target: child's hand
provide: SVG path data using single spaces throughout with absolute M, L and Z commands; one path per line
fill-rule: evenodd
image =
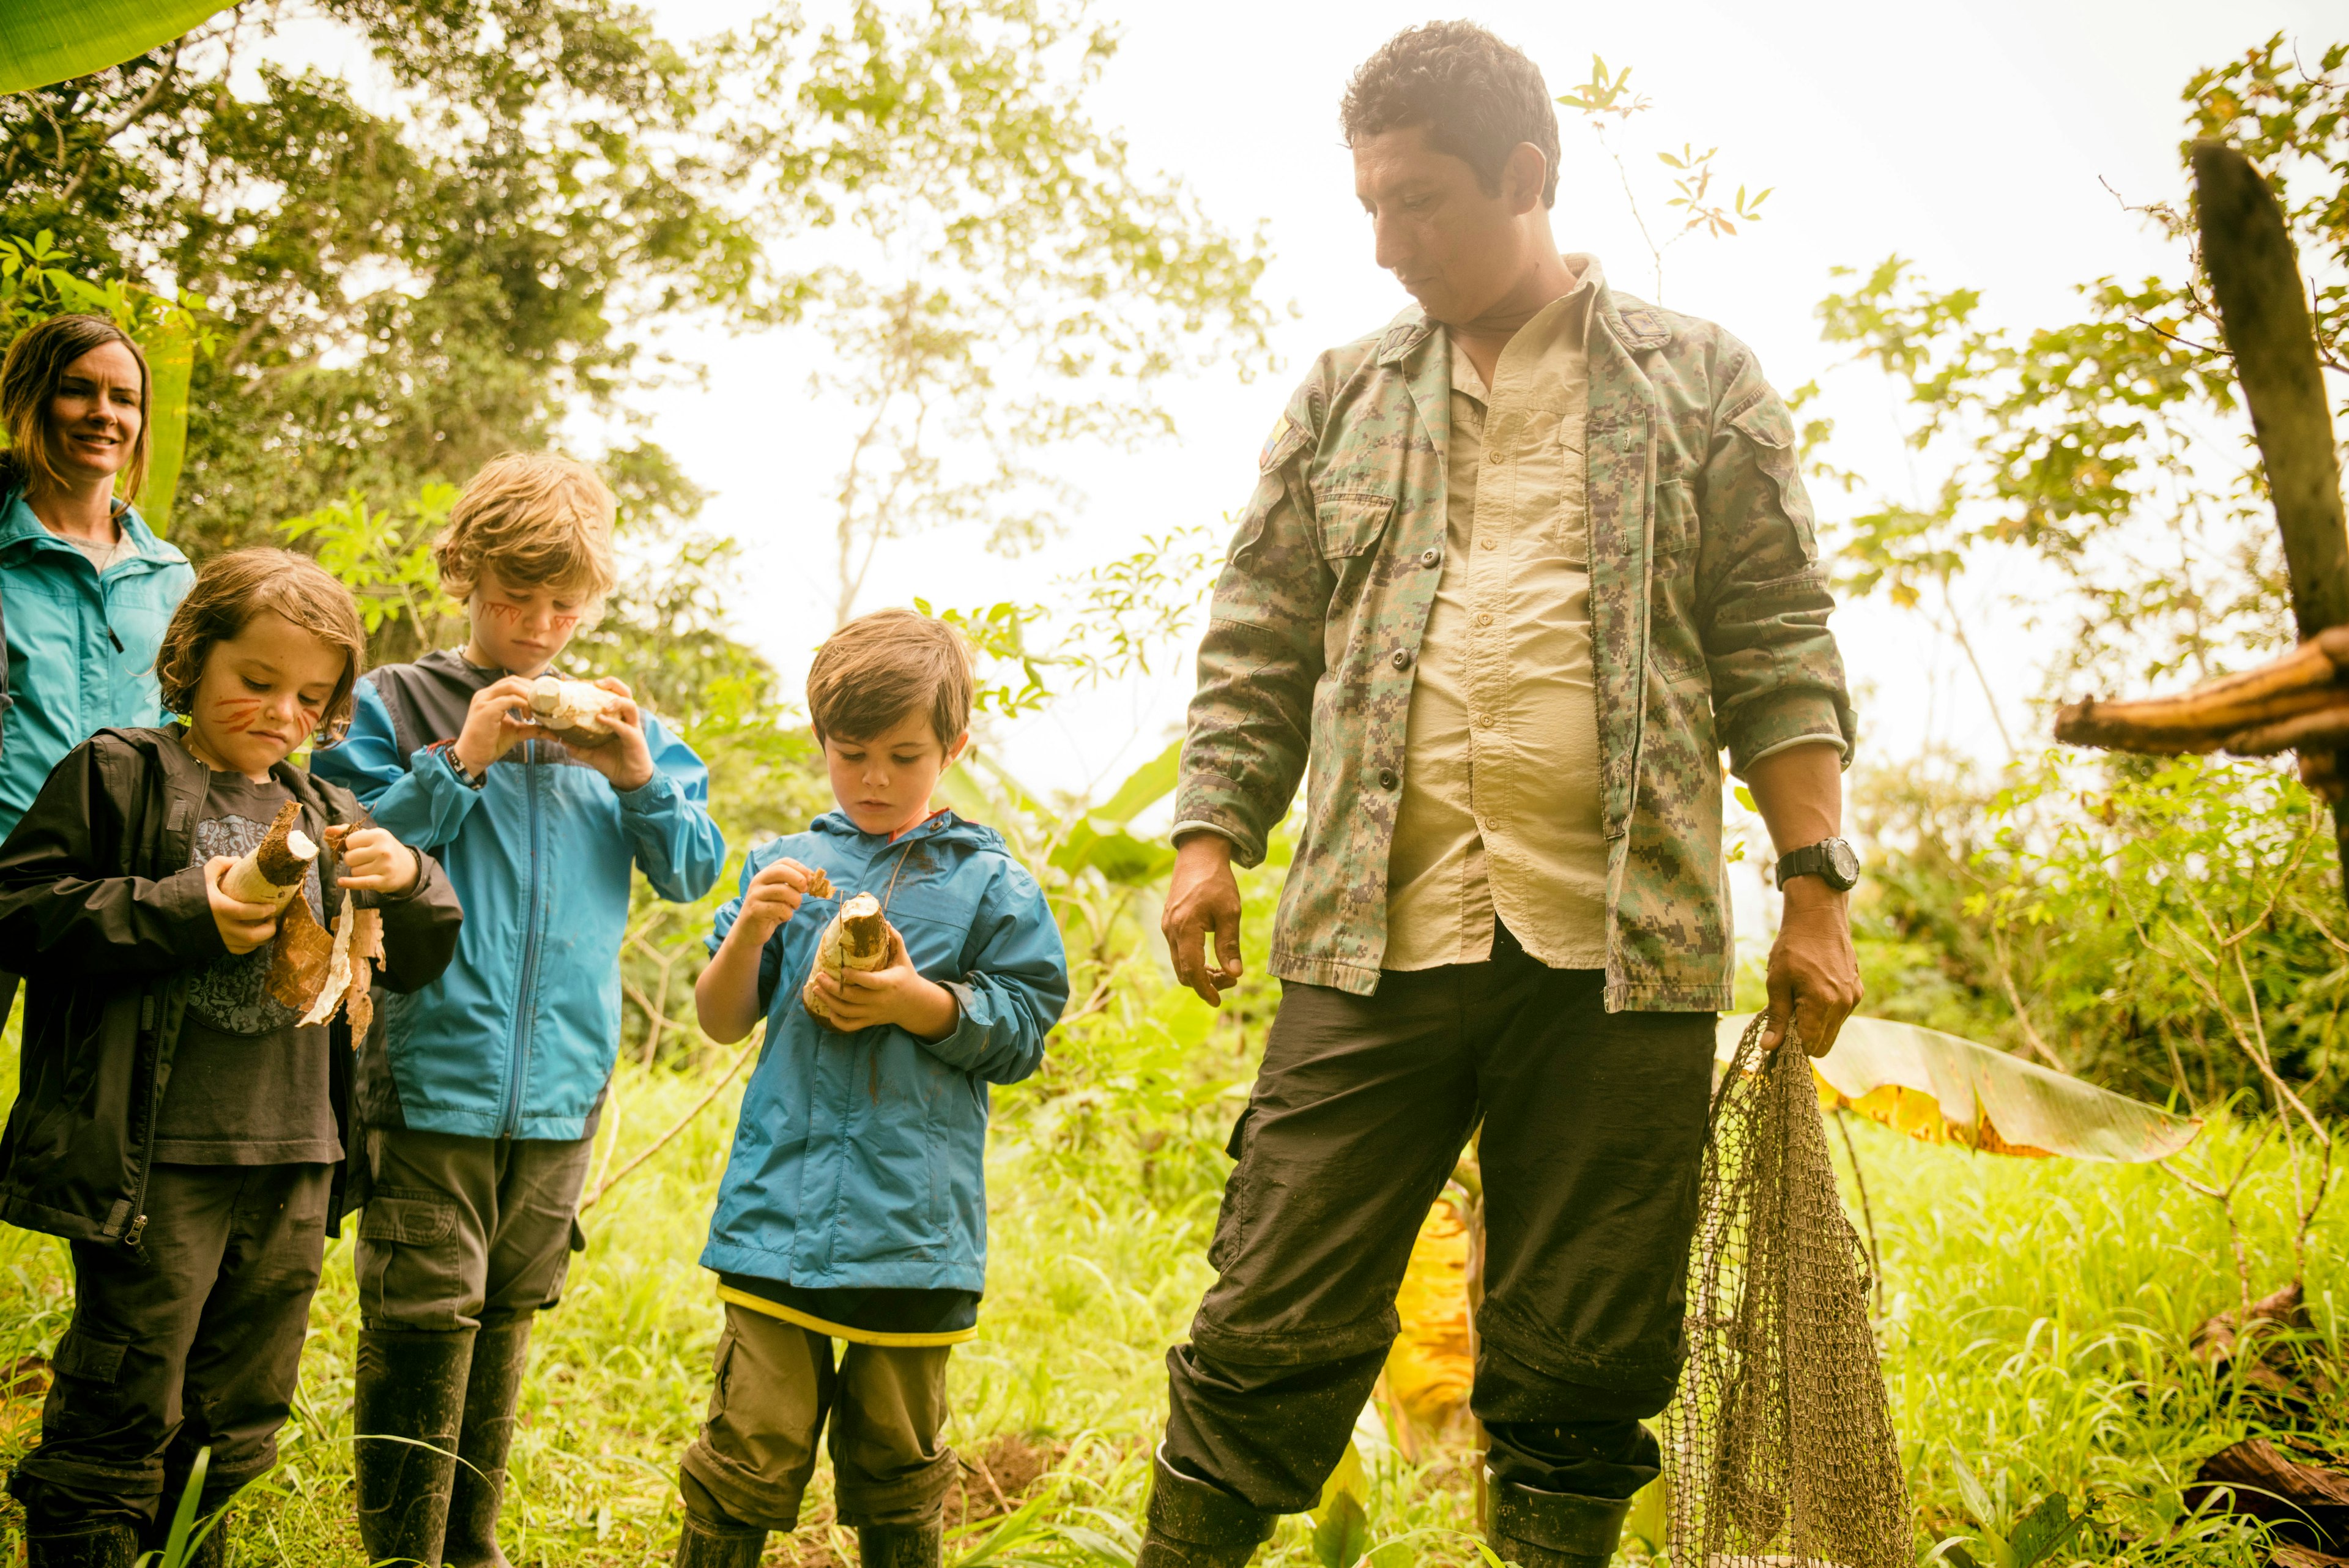
M 353 830 L 344 841 L 338 885 L 345 888 L 366 889 L 394 896 L 405 894 L 416 885 L 421 871 L 418 855 L 384 828 L 370 826 Z
M 529 719 L 533 683 L 520 677 L 506 676 L 478 691 L 471 700 L 462 729 L 450 750 L 467 773 L 478 780 L 495 761 L 523 738 L 546 732 Z
M 796 913 L 805 896 L 812 873 L 811 868 L 792 859 L 781 858 L 762 868 L 751 880 L 731 929 L 761 943 Z
M 594 684 L 627 701 L 605 707 L 599 721 L 613 732 L 609 741 L 591 746 L 572 745 L 571 753 L 576 760 L 602 774 L 616 791 L 626 792 L 644 787 L 655 772 L 642 728 L 642 716 L 627 685 L 615 678 L 605 677 Z M 562 740 L 563 732 L 543 732 Z
M 203 874 L 211 913 L 230 954 L 246 954 L 270 942 L 276 932 L 279 910 L 268 905 L 248 903 L 231 898 L 222 888 L 222 876 L 237 863 L 233 857 L 213 857 L 206 862 Z
M 921 976 L 911 961 L 901 934 L 891 925 L 888 953 L 882 969 L 873 971 L 822 971 L 813 978 L 831 1020 L 846 1033 L 883 1024 L 896 1024 L 926 1041 L 941 1040 L 953 1032 L 958 1023 L 958 1006 L 950 992 Z

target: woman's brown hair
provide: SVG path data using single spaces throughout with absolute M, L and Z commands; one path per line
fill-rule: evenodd
M 149 466 L 151 378 L 146 358 L 134 340 L 108 317 L 73 313 L 46 319 L 16 337 L 0 364 L 0 429 L 5 429 L 8 450 L 0 452 L 0 492 L 24 487 L 36 478 L 51 486 L 67 488 L 47 411 L 67 369 L 85 355 L 109 343 L 124 345 L 140 366 L 140 427 L 129 462 L 117 478 L 119 493 L 134 501 L 142 488 Z
M 240 636 L 255 614 L 273 611 L 347 656 L 344 670 L 321 717 L 319 735 L 337 738 L 349 724 L 356 682 L 364 667 L 366 637 L 351 591 L 306 556 L 274 547 L 252 547 L 220 556 L 208 563 L 173 616 L 158 651 L 156 670 L 163 704 L 172 714 L 191 715 L 198 684 L 213 647 Z

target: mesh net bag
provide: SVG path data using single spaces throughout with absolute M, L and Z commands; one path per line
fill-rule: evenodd
M 1842 1207 L 1807 1058 L 1791 1039 L 1776 1051 L 1763 1051 L 1757 1016 L 1714 1094 L 1689 1274 L 1686 1363 L 1679 1395 L 1662 1423 L 1670 1486 L 1669 1554 L 1674 1568 L 1905 1568 L 1914 1561 L 1909 1510 L 1868 1309 L 1870 1281 L 1866 1253 Z

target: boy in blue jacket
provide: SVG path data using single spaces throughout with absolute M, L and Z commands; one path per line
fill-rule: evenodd
M 591 468 L 554 455 L 514 453 L 492 462 L 466 486 L 436 547 L 443 588 L 468 606 L 469 646 L 369 673 L 346 740 L 314 755 L 313 772 L 351 788 L 381 825 L 440 858 L 466 910 L 457 957 L 440 980 L 391 1003 L 359 1054 L 353 1187 L 365 1207 L 355 1253 L 363 1322 L 356 1361 L 355 1462 L 360 1532 L 369 1561 L 504 1565 L 495 1533 L 515 1404 L 533 1314 L 557 1303 L 572 1250 L 582 1244 L 574 1217 L 620 1033 L 619 958 L 635 867 L 668 900 L 698 898 L 721 870 L 726 845 L 707 811 L 708 771 L 612 680 L 602 739 L 545 730 L 532 719 L 533 687 L 614 584 L 612 496 Z
M 823 644 L 809 674 L 808 706 L 840 809 L 750 855 L 740 896 L 721 909 L 695 1000 L 704 1033 L 728 1043 L 767 1023 L 702 1262 L 718 1274 L 726 1316 L 708 1419 L 681 1465 L 686 1518 L 676 1562 L 682 1568 L 756 1568 L 769 1531 L 792 1531 L 828 1419 L 839 1520 L 857 1528 L 863 1568 L 937 1568 L 943 1503 L 957 1461 L 941 1439 L 949 1347 L 975 1336 L 985 1265 L 984 1148 L 990 1083 L 1014 1083 L 1034 1073 L 1070 990 L 1062 945 L 1043 894 L 994 831 L 929 806 L 937 779 L 966 748 L 973 684 L 967 650 L 954 629 L 928 617 L 886 610 L 854 620 Z M 827 923 L 859 893 L 877 898 L 886 923 L 885 956 L 869 971 L 822 952 Z

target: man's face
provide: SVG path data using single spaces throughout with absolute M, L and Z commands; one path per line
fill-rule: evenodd
M 1501 300 L 1522 275 L 1528 235 L 1522 218 L 1539 204 L 1542 158 L 1529 144 L 1517 148 L 1495 193 L 1486 192 L 1468 161 L 1427 148 L 1424 128 L 1407 127 L 1361 140 L 1352 149 L 1358 198 L 1372 220 L 1378 265 L 1392 272 L 1433 319 L 1449 326 L 1473 322 Z M 1534 170 L 1529 193 L 1521 163 Z

